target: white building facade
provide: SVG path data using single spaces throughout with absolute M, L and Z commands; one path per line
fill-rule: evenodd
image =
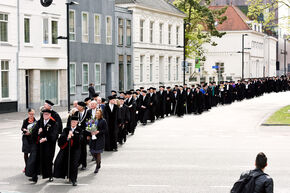
M 159 9 L 155 7 L 153 2 L 151 5 L 149 1 L 145 1 L 149 4 L 139 4 L 135 2 L 122 4 L 121 1 L 116 1 L 118 6 L 127 7 L 128 9 L 133 11 L 133 61 L 133 84 L 135 89 L 142 86 L 147 87 L 157 87 L 161 85 L 171 86 L 175 84 L 182 84 L 182 71 L 181 64 L 183 60 L 183 49 L 179 47 L 183 45 L 183 22 L 184 14 L 182 13 L 170 4 L 162 0 L 159 0 L 154 3 L 161 5 L 163 9 Z
M 66 90 L 66 64 L 67 60 L 66 51 L 66 41 L 56 39 L 58 36 L 66 34 L 66 13 L 65 0 L 55 1 L 49 8 L 42 7 L 39 1 L 31 0 L 26 0 L 18 1 L 14 0 L 12 1 L 6 1 L 5 4 L 11 4 L 8 9 L 2 4 L 0 4 L 0 12 L 8 14 L 8 41 L 4 43 L 1 41 L 0 49 L 10 50 L 10 57 L 0 55 L 1 61 L 6 58 L 9 62 L 9 88 L 12 87 L 9 91 L 10 99 L 17 101 L 17 111 L 23 111 L 28 108 L 38 108 L 43 104 L 44 100 L 48 99 L 59 105 L 65 105 L 67 99 Z

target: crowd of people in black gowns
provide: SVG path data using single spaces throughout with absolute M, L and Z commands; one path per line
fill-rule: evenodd
M 54 104 L 50 101 L 46 100 L 44 105 L 41 109 L 41 115 L 38 121 L 35 118 L 35 110 L 29 109 L 28 114 L 28 118 L 23 121 L 22 129 L 23 135 L 23 145 L 22 150 L 24 154 L 25 166 L 24 173 L 32 179 L 28 179 L 35 183 L 38 181 L 38 175 L 42 175 L 43 179 L 49 178 L 50 183 L 54 178 L 68 178 L 71 182 L 73 186 L 77 185 L 78 168 L 85 170 L 87 166 L 87 146 L 89 146 L 90 153 L 93 157 L 92 161 L 96 161 L 96 167 L 93 173 L 98 173 L 101 166 L 101 154 L 105 151 L 118 151 L 118 147 L 126 143 L 128 134 L 134 135 L 137 124 L 146 125 L 148 121 L 152 123 L 157 120 L 170 116 L 176 116 L 181 117 L 187 114 L 201 114 L 215 106 L 229 104 L 235 101 L 239 101 L 261 96 L 265 93 L 278 92 L 286 91 L 290 90 L 290 81 L 289 77 L 284 76 L 280 77 L 274 77 L 251 79 L 238 81 L 220 82 L 218 85 L 214 82 L 188 86 L 187 85 L 170 87 L 160 86 L 158 92 L 156 88 L 151 87 L 146 90 L 143 86 L 139 89 L 126 91 L 120 91 L 118 96 L 116 91 L 112 90 L 110 95 L 107 100 L 95 93 L 93 83 L 89 88 L 89 96 L 83 101 L 74 101 L 72 109 L 67 120 L 66 128 L 64 128 L 59 114 L 52 109 Z M 90 131 L 87 129 L 92 123 L 92 119 L 98 130 Z M 56 143 L 59 147 L 59 151 L 54 161 L 55 155 Z

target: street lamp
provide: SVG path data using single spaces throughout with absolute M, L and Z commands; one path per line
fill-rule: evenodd
M 244 79 L 244 55 L 245 51 L 243 50 L 248 49 L 252 49 L 250 48 L 244 48 L 244 37 L 249 35 L 247 34 L 242 34 L 242 51 L 238 51 L 237 53 L 242 53 L 242 79 Z
M 69 1 L 71 2 L 67 2 L 66 5 L 67 28 L 67 35 L 66 37 L 62 36 L 60 36 L 56 39 L 66 39 L 67 41 L 67 86 L 68 108 L 68 112 L 70 112 L 70 45 L 69 28 L 69 6 L 73 5 L 77 5 L 80 3 L 73 1 Z
M 186 47 L 185 43 L 186 39 L 185 33 L 186 35 L 186 26 L 189 25 L 190 27 L 191 23 L 185 22 L 184 23 L 184 30 L 183 37 L 184 35 L 183 40 L 183 44 L 184 42 L 183 48 L 184 56 L 183 71 L 183 85 L 185 85 L 185 72 L 186 58 Z

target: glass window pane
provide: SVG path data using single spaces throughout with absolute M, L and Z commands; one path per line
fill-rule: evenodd
M 112 21 L 111 17 L 107 17 L 106 22 L 106 42 L 107 44 L 111 44 L 112 42 Z
M 9 62 L 7 61 L 1 61 L 1 84 L 2 98 L 8 98 L 9 96 L 9 70 L 8 72 L 9 68 Z
M 76 80 L 75 74 L 76 76 L 75 68 L 75 64 L 71 63 L 73 64 L 70 64 L 70 92 L 71 94 L 75 94 L 76 90 L 75 92 Z
M 69 14 L 69 28 L 70 36 L 70 40 L 75 40 L 75 13 L 74 11 L 70 11 Z
M 89 38 L 88 37 L 88 24 L 89 26 L 88 21 L 88 15 L 87 13 L 83 13 L 82 18 L 82 41 L 84 42 L 88 42 Z
M 43 44 L 48 44 L 49 42 L 49 37 L 48 32 L 49 34 L 48 29 L 48 20 L 49 19 L 45 18 L 43 20 Z
M 83 64 L 83 92 L 86 92 L 84 93 L 88 92 L 88 64 Z
M 130 81 L 132 81 L 131 72 L 131 55 L 128 55 L 127 58 L 127 89 L 130 89 L 131 87 L 132 82 Z
M 101 39 L 100 38 L 100 16 L 99 15 L 95 15 L 95 43 L 100 43 Z
M 8 40 L 8 23 L 6 22 L 1 22 L 0 20 L 0 41 L 5 42 L 9 41 Z
M 30 19 L 29 18 L 25 18 L 24 21 L 24 39 L 25 43 L 30 43 Z
M 123 91 L 124 89 L 124 57 L 123 55 L 119 55 L 119 90 Z
M 58 44 L 58 38 L 57 40 L 58 34 L 58 22 L 57 21 L 53 21 L 51 22 L 52 26 L 52 30 L 51 28 L 52 34 L 52 44 Z
M 101 68 L 100 64 L 96 64 L 95 69 L 95 88 L 96 92 L 100 92 L 101 90 Z
M 118 20 L 118 43 L 119 45 L 123 45 L 123 38 L 124 40 L 123 33 L 124 29 L 123 26 L 123 22 L 124 20 L 120 18 Z
M 127 45 L 127 46 L 131 46 L 131 20 L 127 20 L 127 27 L 126 31 L 127 39 L 126 37 Z

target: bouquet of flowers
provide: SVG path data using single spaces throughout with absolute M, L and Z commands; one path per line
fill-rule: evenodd
M 34 128 L 35 128 L 37 122 L 36 121 L 32 123 L 27 126 L 27 130 L 30 132 L 28 133 L 32 133 Z
M 87 131 L 91 133 L 97 131 L 98 129 L 97 124 L 98 126 L 98 120 L 96 119 L 91 119 L 87 122 L 86 123 L 86 131 Z M 96 140 L 97 139 L 95 135 L 93 135 L 92 138 L 92 140 Z

